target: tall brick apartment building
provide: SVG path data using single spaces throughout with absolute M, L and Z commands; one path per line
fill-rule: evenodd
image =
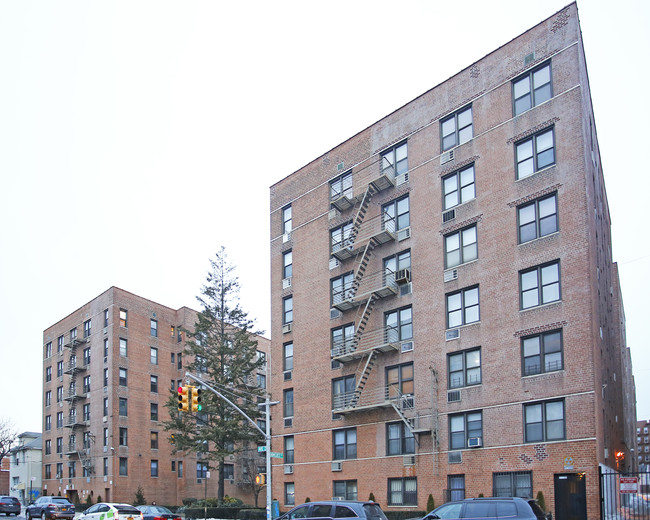
M 94 500 L 133 502 L 138 487 L 142 486 L 146 500 L 167 504 L 181 504 L 184 497 L 202 498 L 207 489 L 208 496 L 216 496 L 217 480 L 215 472 L 206 480 L 204 463 L 194 455 L 184 458 L 172 453 L 169 437 L 162 424 L 169 416 L 165 404 L 185 375 L 182 353 L 185 347 L 183 330 L 193 330 L 197 312 L 186 307 L 175 310 L 117 288 L 112 287 L 44 331 L 43 494 L 68 496 L 72 500 L 86 501 L 89 494 Z M 252 496 L 242 484 L 243 473 L 249 465 L 233 457 L 228 463 L 225 493 L 252 503 Z M 268 352 L 269 339 L 258 337 L 258 350 Z
M 309 499 L 367 499 L 372 494 L 386 510 L 425 509 L 430 493 L 438 504 L 453 498 L 500 495 L 536 496 L 541 490 L 550 509 L 563 519 L 562 506 L 572 500 L 587 519 L 599 517 L 599 467 L 623 468 L 631 464 L 635 422 L 634 390 L 616 264 L 612 262 L 609 216 L 576 3 L 569 6 L 362 131 L 271 187 L 272 339 L 272 392 L 283 408 L 273 412 L 274 451 L 284 451 L 284 460 L 273 467 L 274 494 L 285 509 Z

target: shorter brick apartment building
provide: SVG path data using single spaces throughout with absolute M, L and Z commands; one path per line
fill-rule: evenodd
M 284 451 L 284 461 L 273 460 L 273 492 L 283 510 L 307 500 L 375 498 L 387 511 L 424 510 L 430 494 L 437 504 L 456 498 L 499 495 L 536 496 L 541 490 L 555 519 L 563 520 L 571 502 L 578 518 L 599 518 L 599 470 L 634 468 L 635 394 L 616 264 L 612 260 L 609 215 L 576 3 L 572 4 L 314 160 L 271 187 L 272 359 L 272 394 L 283 406 L 273 414 L 273 450 Z
M 68 496 L 72 500 L 86 501 L 88 496 L 93 500 L 133 502 L 137 488 L 142 485 L 146 501 L 168 504 L 181 504 L 183 499 L 217 495 L 216 471 L 206 480 L 204 463 L 194 455 L 184 457 L 171 453 L 170 432 L 165 431 L 162 423 L 170 418 L 165 404 L 185 377 L 183 355 L 185 330 L 194 330 L 197 312 L 185 306 L 176 310 L 112 286 L 106 291 L 45 330 L 43 336 L 44 369 L 43 420 L 43 494 Z M 231 457 L 226 466 L 225 494 L 253 503 L 252 495 L 243 484 L 249 465 L 241 458 Z M 258 350 L 267 354 L 269 340 L 258 336 Z M 265 466 L 262 456 L 258 465 Z

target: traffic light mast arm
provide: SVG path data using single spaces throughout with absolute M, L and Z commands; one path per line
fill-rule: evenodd
M 222 394 L 213 388 L 201 379 L 187 372 L 186 372 L 185 376 L 199 383 L 214 393 L 233 407 L 255 427 L 262 435 L 266 440 L 270 440 L 270 436 L 266 432 L 262 431 L 256 423 L 234 403 Z

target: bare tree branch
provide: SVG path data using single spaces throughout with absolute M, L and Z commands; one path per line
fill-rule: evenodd
M 8 420 L 4 419 L 0 419 L 0 463 L 9 453 L 11 449 L 16 442 L 18 435 L 12 423 Z

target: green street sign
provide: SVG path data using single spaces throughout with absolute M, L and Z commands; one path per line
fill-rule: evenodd
M 266 450 L 266 446 L 258 446 L 257 449 L 258 452 L 265 452 Z
M 271 452 L 271 457 L 274 458 L 283 458 L 283 453 L 273 452 Z

